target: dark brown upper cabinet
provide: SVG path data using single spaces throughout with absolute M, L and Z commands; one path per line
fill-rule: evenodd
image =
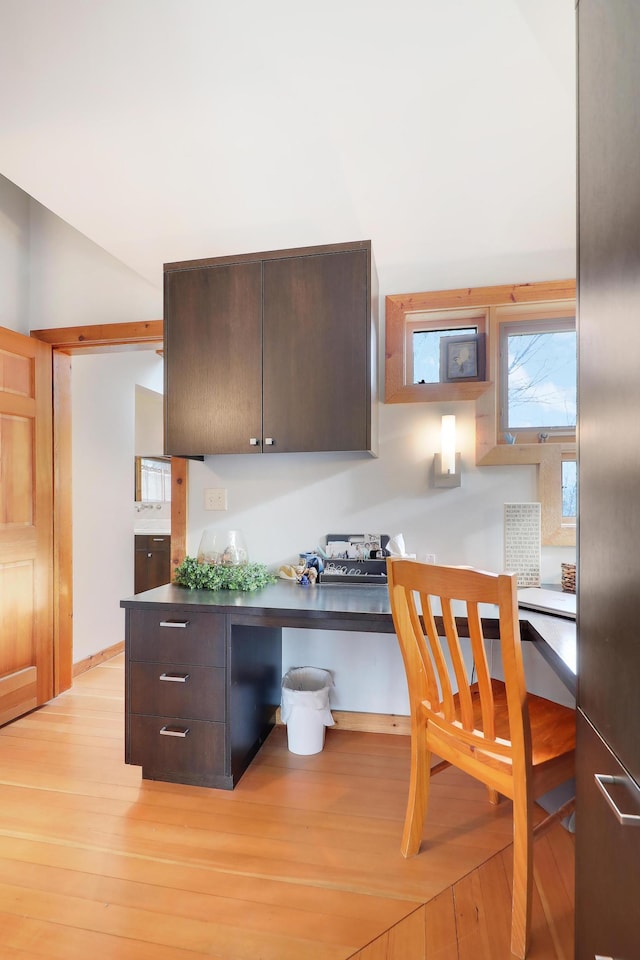
M 165 312 L 165 453 L 190 457 L 215 454 L 333 451 L 361 451 L 375 454 L 376 430 L 372 419 L 376 403 L 377 355 L 377 282 L 370 241 L 356 242 L 167 264 L 164 268 Z

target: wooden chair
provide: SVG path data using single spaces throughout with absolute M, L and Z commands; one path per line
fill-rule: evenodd
M 525 958 L 530 935 L 533 876 L 532 854 L 534 799 L 574 776 L 575 711 L 526 692 L 517 603 L 517 578 L 515 574 L 492 574 L 466 568 L 436 566 L 403 559 L 387 560 L 389 592 L 394 623 L 406 670 L 411 712 L 411 766 L 409 794 L 401 850 L 405 858 L 416 854 L 420 848 L 428 800 L 430 775 L 452 764 L 486 784 L 491 802 L 497 803 L 501 793 L 513 801 L 514 850 L 511 949 L 518 958 Z M 478 603 L 498 605 L 504 683 L 491 678 L 479 608 Z M 470 638 L 476 682 L 470 681 L 457 631 Z M 571 802 L 538 826 L 543 826 L 570 811 Z M 443 761 L 430 770 L 431 751 Z M 457 693 L 446 662 L 447 651 L 451 660 Z

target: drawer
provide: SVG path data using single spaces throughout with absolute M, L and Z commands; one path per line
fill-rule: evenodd
M 150 779 L 163 779 L 190 782 L 224 776 L 225 760 L 225 728 L 224 724 L 199 721 L 184 721 L 167 716 L 159 717 L 133 716 L 130 720 L 129 755 L 127 762 L 143 766 L 143 775 Z
M 157 552 L 170 552 L 171 548 L 171 538 L 170 534 L 136 534 L 134 537 L 135 549 L 138 550 Z
M 225 616 L 191 611 L 186 608 L 163 609 L 133 609 L 129 611 L 129 660 L 152 660 L 161 662 L 199 664 L 221 667 L 225 665 Z
M 224 668 L 187 664 L 134 661 L 129 664 L 129 704 L 131 713 L 158 716 L 171 716 L 187 719 L 225 721 L 225 673 Z

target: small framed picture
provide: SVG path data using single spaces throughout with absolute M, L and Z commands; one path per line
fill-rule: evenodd
M 475 335 L 465 335 L 446 337 L 440 337 L 440 382 L 481 381 L 485 379 L 485 336 L 483 332 Z

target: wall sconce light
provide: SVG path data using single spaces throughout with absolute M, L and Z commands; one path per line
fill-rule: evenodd
M 452 488 L 461 486 L 461 477 L 460 466 L 461 458 L 460 453 L 456 451 L 456 432 L 455 415 L 443 415 L 442 419 L 441 432 L 441 451 L 434 454 L 434 486 L 442 488 Z

